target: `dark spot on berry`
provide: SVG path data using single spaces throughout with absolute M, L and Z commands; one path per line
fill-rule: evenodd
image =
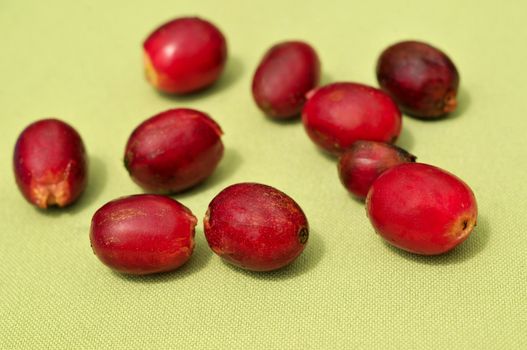
M 305 227 L 304 227 L 300 229 L 298 234 L 299 240 L 299 241 L 301 244 L 305 244 L 307 241 L 309 236 L 308 229 Z

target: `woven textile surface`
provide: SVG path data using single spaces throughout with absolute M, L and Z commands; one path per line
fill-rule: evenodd
M 0 5 L 0 245 L 0 349 L 8 349 L 442 349 L 527 349 L 527 185 L 526 89 L 527 35 L 527 2 L 385 0 L 360 1 L 315 1 L 169 0 L 135 1 L 1 0 Z M 354 81 L 377 86 L 375 71 L 376 58 L 385 47 L 400 40 L 413 39 L 427 41 L 447 52 L 459 68 L 461 79 L 458 111 L 444 120 L 427 122 L 403 116 L 403 130 L 397 144 L 416 155 L 421 162 L 437 165 L 459 176 L 472 187 L 479 203 L 478 227 L 465 243 L 447 255 L 424 258 L 391 248 L 375 234 L 366 216 L 363 203 L 351 198 L 338 181 L 335 159 L 319 151 L 308 138 L 300 121 L 278 123 L 265 118 L 255 105 L 250 94 L 251 77 L 264 52 L 277 41 L 299 39 L 312 43 L 322 60 L 322 84 L 338 81 Z M 156 113 L 174 107 L 189 107 L 208 112 L 224 129 L 225 156 L 214 175 L 199 187 L 174 196 L 198 216 L 195 253 L 186 265 L 174 273 L 130 278 L 110 271 L 91 252 L 88 235 L 92 214 L 106 202 L 118 197 L 143 192 L 130 179 L 122 163 L 125 142 L 136 125 Z M 209 201 L 227 185 L 246 181 L 266 183 L 286 192 L 302 206 L 312 227 L 306 251 L 290 267 L 271 273 L 248 273 L 222 262 L 207 246 L 201 223 Z M 43 212 L 27 204 L 16 187 L 11 165 L 14 144 L 20 132 L 32 121 L 53 116 L 72 124 L 82 136 L 90 157 L 89 186 L 80 201 L 68 209 Z M 143 77 L 141 43 L 154 28 L 173 17 L 198 15 L 215 23 L 227 37 L 230 52 L 226 70 L 215 86 L 201 93 L 180 97 L 168 97 L 155 92 Z

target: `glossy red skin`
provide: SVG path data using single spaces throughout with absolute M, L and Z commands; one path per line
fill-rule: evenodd
M 240 183 L 228 187 L 218 194 L 209 205 L 204 221 L 205 235 L 209 245 L 214 252 L 226 261 L 241 268 L 254 271 L 265 271 L 276 270 L 289 264 L 301 254 L 307 241 L 309 229 L 307 219 L 302 210 L 295 201 L 284 193 L 270 186 L 254 183 Z
M 87 181 L 87 155 L 80 135 L 69 125 L 62 121 L 55 119 L 44 119 L 31 124 L 20 134 L 14 149 L 13 165 L 16 182 L 21 192 L 27 201 L 44 210 L 50 206 L 64 207 L 71 204 L 77 200 L 86 187 Z
M 221 139 L 222 132 L 218 124 L 206 114 L 196 110 L 180 108 L 163 112 L 145 121 L 136 128 L 131 135 L 126 146 L 124 160 L 125 166 L 133 180 L 145 190 L 162 193 L 175 193 L 189 188 L 201 182 L 211 175 L 222 158 L 224 149 Z
M 174 270 L 184 264 L 189 259 L 193 252 L 196 220 L 190 210 L 178 202 L 166 196 L 145 194 L 123 197 L 109 202 L 96 211 L 92 219 L 90 233 L 91 246 L 95 255 L 106 265 L 116 271 L 128 274 L 143 275 Z
M 372 141 L 358 141 L 353 144 L 351 148 L 340 156 L 338 166 L 339 177 L 344 187 L 352 194 L 359 199 L 364 200 L 373 182 L 385 171 L 390 168 L 399 164 L 410 162 L 415 162 L 416 157 L 404 150 L 391 144 Z
M 298 41 L 290 41 L 277 44 L 267 51 L 259 65 L 253 78 L 252 87 L 253 97 L 259 108 L 269 117 L 277 119 L 286 119 L 298 116 L 306 100 L 305 94 L 318 85 L 320 74 L 320 63 L 316 52 L 309 44 Z
M 224 68 L 227 55 L 227 46 L 225 38 L 218 28 L 208 21 L 194 17 L 183 17 L 171 21 L 157 28 L 145 41 L 143 45 L 145 65 L 147 78 L 154 87 L 163 92 L 172 94 L 183 94 L 193 92 L 204 88 L 212 84 L 218 79 Z
M 377 233 L 389 243 L 399 248 L 413 253 L 425 255 L 437 255 L 449 251 L 464 241 L 472 231 L 476 224 L 477 216 L 477 206 L 475 197 L 471 189 L 461 180 L 452 174 L 433 166 L 417 163 L 406 163 L 394 167 L 386 171 L 373 183 L 366 200 L 367 213 L 370 220 Z
M 355 141 L 364 140 L 387 142 L 394 142 L 400 133 L 402 121 L 400 111 L 390 97 L 380 90 L 362 84 L 341 82 L 324 86 L 309 94 L 308 99 L 303 109 L 302 118 L 305 130 L 313 142 L 326 151 L 338 155 L 350 148 Z
M 455 110 L 457 106 L 456 96 L 459 84 L 459 74 L 454 64 L 447 55 L 438 49 L 428 44 L 414 41 L 404 41 L 389 47 L 381 54 L 377 64 L 377 78 L 382 89 L 392 96 L 403 112 L 421 118 L 437 118 Z

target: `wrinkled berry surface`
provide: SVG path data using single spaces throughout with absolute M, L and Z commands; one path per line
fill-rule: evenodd
M 244 269 L 256 271 L 266 271 L 278 269 L 292 262 L 301 254 L 308 239 L 308 224 L 307 219 L 299 205 L 291 198 L 284 193 L 270 186 L 253 183 L 239 183 L 226 188 L 215 197 L 210 204 L 204 220 L 205 235 L 209 245 L 214 252 L 228 262 Z
M 404 250 L 414 253 L 426 255 L 434 255 L 444 253 L 452 249 L 464 241 L 472 231 L 476 224 L 477 216 L 477 206 L 475 197 L 471 189 L 461 180 L 452 174 L 433 166 L 417 163 L 406 163 L 394 167 L 383 173 L 373 184 L 368 194 L 366 202 L 368 216 L 377 233 L 389 243 Z
M 20 135 L 16 143 L 14 151 L 13 164 L 16 182 L 21 192 L 28 201 L 38 207 L 44 209 L 50 206 L 64 207 L 76 201 L 84 190 L 87 183 L 87 157 L 84 145 L 79 134 L 69 125 L 62 121 L 55 119 L 45 119 L 30 124 Z
M 171 21 L 157 28 L 145 41 L 143 45 L 144 53 L 144 60 L 147 79 L 154 87 L 163 92 L 181 94 L 193 92 L 204 88 L 215 82 L 219 77 L 224 68 L 227 55 L 227 46 L 225 38 L 218 28 L 208 21 L 194 17 L 183 17 Z
M 346 189 L 356 197 L 364 200 L 373 182 L 386 170 L 396 165 L 408 162 L 413 162 L 417 158 L 403 149 L 391 144 L 381 142 L 369 141 L 356 141 L 349 150 L 342 154 L 339 160 L 338 167 L 338 171 L 341 182 Z
M 392 96 L 403 112 L 421 118 L 437 118 L 455 110 L 457 106 L 457 101 L 456 97 L 459 83 L 459 77 L 458 72 L 454 64 L 448 56 L 438 49 L 428 44 L 414 41 L 404 41 L 389 47 L 379 57 L 377 65 L 377 78 L 382 89 Z
M 355 141 L 364 140 L 387 142 L 394 142 L 400 133 L 402 123 L 400 111 L 391 98 L 381 90 L 361 84 L 344 82 L 331 84 L 317 89 L 309 94 L 308 100 L 303 108 L 302 119 L 306 132 L 313 142 L 323 149 L 337 155 L 349 148 Z
M 280 119 L 298 116 L 306 100 L 305 94 L 318 85 L 320 74 L 320 65 L 318 57 L 315 51 L 309 44 L 298 41 L 290 41 L 277 44 L 268 50 L 259 65 L 253 78 L 252 87 L 253 97 L 259 108 L 270 117 Z
M 124 160 L 125 166 L 133 180 L 147 191 L 163 193 L 175 193 L 189 188 L 201 182 L 211 175 L 222 158 L 224 149 L 221 139 L 222 132 L 218 124 L 207 115 L 199 111 L 191 109 L 179 108 L 163 112 L 145 121 L 136 128 L 130 136 L 126 146 Z
M 110 202 L 101 207 L 94 215 L 91 222 L 90 237 L 91 245 L 94 253 L 103 263 L 112 269 L 119 272 L 138 275 L 169 271 L 177 268 L 184 264 L 190 257 L 193 251 L 196 220 L 190 210 L 178 202 L 168 197 L 159 195 L 136 195 L 117 199 Z

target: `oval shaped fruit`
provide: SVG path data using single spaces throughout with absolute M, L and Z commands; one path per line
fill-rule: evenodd
M 448 56 L 437 48 L 425 43 L 414 41 L 404 41 L 388 47 L 379 57 L 377 65 L 377 79 L 382 89 L 392 96 L 403 112 L 421 118 L 437 118 L 455 110 L 457 106 L 456 96 L 459 84 L 459 74 L 454 64 Z
M 124 164 L 133 180 L 145 190 L 166 193 L 175 193 L 189 188 L 201 182 L 211 175 L 222 158 L 224 149 L 221 139 L 222 131 L 217 123 L 204 113 L 193 109 L 180 108 L 166 111 L 154 116 L 140 124 L 130 136 L 125 149 Z
M 168 197 L 159 195 L 134 195 L 117 199 L 109 202 L 96 211 L 92 219 L 90 233 L 90 242 L 94 253 L 105 265 L 118 272 L 138 275 L 149 274 L 173 270 L 184 264 L 190 257 L 193 251 L 196 220 L 191 211 L 180 203 Z
M 475 197 L 471 189 L 461 180 L 455 176 L 439 168 L 429 165 L 417 163 L 406 163 L 394 167 L 386 171 L 373 183 L 366 200 L 367 213 L 370 220 L 377 233 L 389 243 L 404 250 L 414 253 L 426 255 L 442 254 L 452 249 L 464 241 L 472 231 L 476 224 L 477 218 L 477 206 Z
M 282 119 L 290 118 L 299 115 L 306 100 L 305 94 L 317 86 L 320 76 L 320 63 L 316 52 L 309 44 L 299 41 L 289 41 L 274 45 L 266 52 L 253 77 L 252 88 L 253 98 L 260 109 L 271 118 Z
M 311 93 L 303 109 L 302 119 L 306 132 L 313 142 L 325 150 L 337 155 L 349 148 L 355 141 L 364 140 L 387 142 L 394 142 L 400 133 L 402 121 L 400 111 L 390 97 L 380 90 L 362 84 L 342 82 L 324 86 Z
M 226 188 L 217 195 L 209 205 L 204 221 L 205 235 L 209 245 L 214 252 L 226 261 L 244 269 L 256 271 L 268 271 L 278 269 L 287 265 L 293 261 L 301 254 L 308 239 L 309 232 L 307 219 L 299 205 L 291 198 L 284 193 L 270 186 L 254 183 L 239 183 Z
M 409 153 L 405 150 L 394 145 L 382 142 L 368 141 L 358 141 L 353 144 L 351 148 L 340 156 L 338 166 L 339 177 L 344 187 L 356 197 L 362 200 L 365 199 L 368 192 L 373 182 L 385 171 L 390 168 L 399 164 L 410 162 L 415 162 L 416 157 Z
M 166 93 L 182 94 L 197 91 L 210 85 L 218 79 L 224 68 L 227 55 L 227 46 L 225 38 L 218 28 L 208 21 L 194 17 L 181 17 L 173 20 L 157 28 L 145 41 L 143 45 L 145 70 L 148 81 L 157 89 Z
M 76 201 L 84 190 L 87 183 L 87 158 L 85 148 L 81 138 L 77 131 L 65 122 L 55 119 L 43 119 L 29 125 L 19 136 L 14 149 L 13 165 L 16 182 L 21 192 L 27 201 L 43 209 L 52 206 L 64 207 Z

